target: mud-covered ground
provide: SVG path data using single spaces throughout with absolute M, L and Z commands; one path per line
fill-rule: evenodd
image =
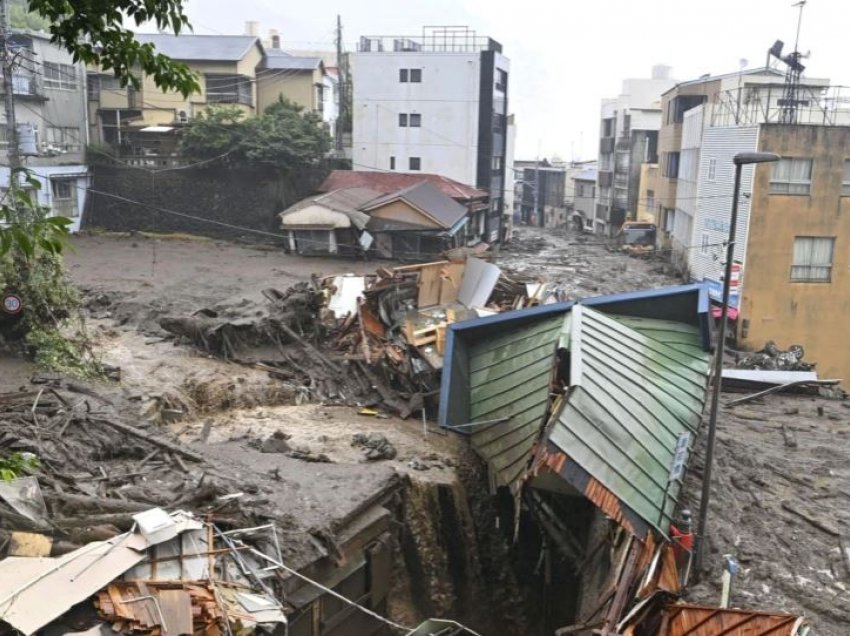
M 816 634 L 824 636 L 846 636 L 850 629 L 850 532 L 850 402 L 803 396 L 771 395 L 758 402 L 721 409 L 717 437 L 703 581 L 690 590 L 690 599 L 711 604 L 719 602 L 723 555 L 731 554 L 741 565 L 732 598 L 732 606 L 803 614 L 813 622 Z M 696 517 L 704 460 L 705 436 L 684 483 Z M 724 393 L 723 401 L 741 396 Z

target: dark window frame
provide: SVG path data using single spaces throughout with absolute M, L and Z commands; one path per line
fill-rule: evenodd
M 408 119 L 409 127 L 414 128 L 412 127 L 420 128 L 422 125 L 422 115 L 419 113 L 410 113 Z
M 399 70 L 399 82 L 402 83 L 409 83 L 409 69 L 403 68 Z
M 408 114 L 406 113 L 399 113 L 398 116 L 398 126 L 401 127 L 408 127 Z
M 421 157 L 409 157 L 409 163 L 408 161 L 410 171 L 421 171 L 422 167 L 421 166 Z
M 416 68 L 412 68 L 414 69 L 410 69 L 410 83 L 422 83 L 422 69 Z

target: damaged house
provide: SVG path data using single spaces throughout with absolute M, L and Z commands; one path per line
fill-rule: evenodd
M 468 436 L 472 448 L 487 462 L 492 487 L 513 511 L 506 520 L 525 544 L 541 551 L 550 575 L 548 624 L 553 629 L 572 622 L 572 633 L 590 633 L 590 629 L 614 629 L 634 602 L 679 593 L 688 560 L 686 550 L 671 540 L 676 530 L 681 479 L 700 425 L 710 369 L 708 299 L 705 287 L 693 285 L 547 305 L 454 324 L 449 327 L 442 384 L 440 424 Z

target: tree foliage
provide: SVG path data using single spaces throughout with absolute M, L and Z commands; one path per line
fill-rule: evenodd
M 193 120 L 184 132 L 181 151 L 188 156 L 200 160 L 222 157 L 231 163 L 248 163 L 267 166 L 287 171 L 292 171 L 319 164 L 326 156 L 331 147 L 331 139 L 326 126 L 317 114 L 306 111 L 300 106 L 282 98 L 267 109 L 264 114 L 256 118 L 244 119 L 242 111 L 237 107 L 221 106 L 208 109 L 206 113 Z
M 126 20 L 138 26 L 152 22 L 158 29 L 171 31 L 177 34 L 191 27 L 184 10 L 185 0 L 27 0 L 29 11 L 48 21 L 47 31 L 51 36 L 51 41 L 71 53 L 75 61 L 111 70 L 124 87 L 129 84 L 137 88 L 141 85 L 141 74 L 151 77 L 156 85 L 163 90 L 179 92 L 185 97 L 199 90 L 198 79 L 187 66 L 156 52 L 154 45 L 136 41 L 134 32 L 124 25 Z
M 35 31 L 46 31 L 50 25 L 49 21 L 37 14 L 29 11 L 28 6 L 28 0 L 11 0 L 9 3 L 9 22 L 12 28 Z

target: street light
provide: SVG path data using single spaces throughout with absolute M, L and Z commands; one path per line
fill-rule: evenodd
M 742 169 L 744 165 L 779 161 L 780 156 L 774 153 L 754 152 L 744 152 L 736 155 L 733 159 L 735 167 L 735 175 L 732 206 L 722 292 L 721 317 L 715 353 L 712 394 L 706 455 L 697 531 L 697 547 L 694 571 L 699 580 L 703 559 L 706 527 L 715 442 L 719 399 L 722 380 L 723 356 L 728 319 L 728 305 L 730 293 L 730 283 L 735 244 L 737 219 Z

